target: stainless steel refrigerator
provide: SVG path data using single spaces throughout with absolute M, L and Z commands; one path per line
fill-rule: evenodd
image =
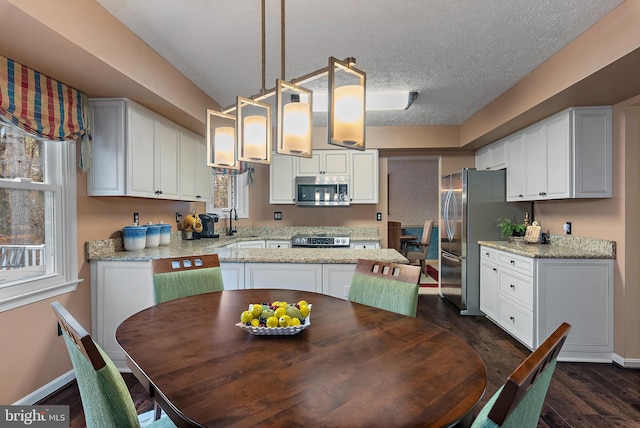
M 442 211 L 440 228 L 441 270 L 441 294 L 460 309 L 461 315 L 483 315 L 480 309 L 480 255 L 479 240 L 495 241 L 502 240 L 497 224 L 499 218 L 509 218 L 515 221 L 523 221 L 527 207 L 526 203 L 506 202 L 506 170 L 495 171 L 468 169 L 464 169 L 455 173 L 442 177 L 441 188 L 441 205 Z

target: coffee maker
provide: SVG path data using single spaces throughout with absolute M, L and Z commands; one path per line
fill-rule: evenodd
M 218 214 L 211 213 L 198 214 L 203 227 L 201 233 L 194 233 L 194 239 L 205 238 L 219 238 L 219 234 L 215 234 L 214 228 L 214 224 L 218 222 L 219 218 Z

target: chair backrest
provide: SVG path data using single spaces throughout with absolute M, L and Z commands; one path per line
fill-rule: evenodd
M 12 269 L 16 268 L 23 267 L 23 260 L 25 251 L 25 247 L 9 246 L 0 246 L 0 270 Z
M 112 361 L 92 339 L 88 333 L 68 311 L 56 300 L 51 305 L 63 333 L 64 340 L 70 356 L 76 376 L 84 411 L 87 428 L 117 428 L 136 427 L 140 426 L 135 407 L 125 382 Z
M 425 259 L 428 252 L 430 242 L 432 233 L 433 225 L 433 220 L 426 220 L 423 227 L 422 235 L 419 242 L 420 245 L 415 249 L 408 248 L 407 255 L 410 260 L 415 260 L 416 258 Z M 411 243 L 407 246 L 411 247 Z
M 571 328 L 568 323 L 562 323 L 539 347 L 522 362 L 508 378 L 506 382 L 485 405 L 471 426 L 475 428 L 492 426 L 525 428 L 538 426 L 538 422 L 547 391 L 556 365 L 558 355 Z
M 153 279 L 155 303 L 160 303 L 179 298 L 193 295 L 224 290 L 224 284 L 217 254 L 202 255 L 156 259 L 151 260 Z
M 359 259 L 356 265 L 356 269 L 350 287 L 348 300 L 354 302 L 414 317 L 416 316 L 419 288 L 419 282 L 421 273 L 420 267 L 415 266 Z
M 388 248 L 392 248 L 397 250 L 399 253 L 401 250 L 401 222 L 393 221 L 388 221 L 388 242 L 387 244 Z

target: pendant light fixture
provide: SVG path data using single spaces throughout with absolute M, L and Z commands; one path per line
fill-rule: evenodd
M 207 110 L 207 130 L 208 166 L 239 170 L 239 161 L 270 164 L 272 147 L 271 105 L 261 101 L 276 94 L 276 140 L 275 149 L 276 153 L 310 158 L 312 154 L 313 92 L 302 85 L 323 77 L 328 77 L 328 143 L 350 149 L 365 150 L 365 100 L 366 74 L 355 67 L 355 59 L 350 57 L 341 61 L 329 56 L 329 66 L 289 81 L 285 81 L 285 0 L 281 0 L 281 78 L 276 80 L 276 86 L 269 90 L 265 89 L 265 0 L 261 0 L 262 38 L 262 88 L 260 93 L 249 98 L 237 97 L 237 103 L 220 111 Z
M 344 62 L 331 57 L 329 61 L 329 87 L 328 92 L 329 96 L 328 143 L 334 145 L 360 150 L 365 150 L 365 98 L 366 74 L 354 67 L 355 61 L 350 57 Z M 337 71 L 344 71 L 339 82 Z
M 207 112 L 207 166 L 219 168 L 238 169 L 239 165 L 237 159 L 236 116 L 209 109 Z
M 277 112 L 276 145 L 276 153 L 309 158 L 312 156 L 312 103 L 313 95 L 312 91 L 285 80 L 285 24 L 286 20 L 285 5 L 285 0 L 281 0 L 281 79 L 276 80 L 276 108 Z

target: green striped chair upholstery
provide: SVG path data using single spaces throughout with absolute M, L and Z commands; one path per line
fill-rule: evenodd
M 197 256 L 156 259 L 151 261 L 152 267 L 155 303 L 157 304 L 171 300 L 188 296 L 212 292 L 223 291 L 224 287 L 222 275 L 217 253 Z
M 413 317 L 416 315 L 419 290 L 420 266 L 414 266 L 360 259 L 357 261 L 356 268 L 349 290 L 348 300 L 353 302 L 367 305 Z
M 63 333 L 64 340 L 70 356 L 79 388 L 87 426 L 89 428 L 118 428 L 141 427 L 134 404 L 124 380 L 112 361 L 93 340 L 88 333 L 77 321 L 59 302 L 55 301 L 51 305 L 55 313 Z M 168 417 L 163 417 L 145 426 L 155 428 L 176 427 Z
M 508 377 L 507 381 L 491 398 L 481 410 L 472 424 L 472 428 L 493 428 L 498 427 L 511 428 L 537 428 L 542 408 L 556 364 L 558 355 L 571 327 L 568 323 L 564 323 L 544 341 L 542 345 L 526 358 L 514 372 Z

